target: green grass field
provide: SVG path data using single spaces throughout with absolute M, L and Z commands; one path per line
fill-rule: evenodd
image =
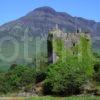
M 3 97 L 5 98 L 0 98 L 0 100 L 100 100 L 100 97 L 90 96 L 79 96 L 65 97 L 52 97 L 48 96 L 42 97 L 34 96 L 36 97 L 25 97 L 27 98 L 23 97 L 5 97 L 7 98 Z
M 64 97 L 60 98 L 61 97 L 52 97 L 48 96 L 46 97 L 34 97 L 26 99 L 28 100 L 100 100 L 100 97 L 95 97 L 89 96 L 91 97 L 87 96 L 82 96 L 84 97 L 78 96 L 66 97 L 62 98 Z

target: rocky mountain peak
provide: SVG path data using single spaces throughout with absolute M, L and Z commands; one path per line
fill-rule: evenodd
M 35 9 L 34 11 L 41 11 L 49 13 L 52 12 L 50 13 L 54 12 L 52 13 L 56 12 L 53 8 L 46 6 L 42 7 L 40 7 Z

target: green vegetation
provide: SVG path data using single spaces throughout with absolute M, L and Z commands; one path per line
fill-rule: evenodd
M 27 100 L 100 100 L 100 97 L 90 96 L 78 96 L 66 97 L 62 98 L 64 97 L 52 97 L 49 96 L 45 97 L 34 97 L 26 99 Z
M 94 74 L 94 79 L 95 81 L 100 83 L 100 54 L 98 53 L 94 53 L 95 58 L 94 69 L 95 73 Z
M 41 97 L 37 96 L 33 96 L 35 97 L 4 97 L 0 99 L 5 100 L 100 100 L 100 97 L 90 96 L 78 96 L 64 97 L 59 97 L 45 96 L 39 96 Z
M 0 73 L 0 94 L 5 93 L 5 94 L 10 92 L 13 93 L 11 92 L 16 92 L 20 90 L 27 91 L 31 90 L 30 89 L 30 87 L 32 87 L 35 83 L 35 76 L 36 72 L 34 68 L 23 66 L 16 66 L 16 67 L 9 69 L 8 72 L 4 73 Z
M 91 80 L 91 79 L 87 72 L 87 68 L 84 66 L 87 66 L 81 63 L 79 63 L 71 59 L 71 61 L 66 63 L 62 62 L 59 62 L 55 64 L 49 66 L 47 73 L 47 77 L 45 81 L 44 88 L 45 91 L 44 92 L 48 94 L 52 94 L 51 93 L 59 95 L 68 95 L 77 94 L 81 93 L 82 87 L 81 89 L 82 85 L 87 84 L 85 83 Z
M 100 82 L 100 61 L 98 64 L 97 62 L 94 66 L 95 74 L 94 75 L 94 79 L 98 82 Z

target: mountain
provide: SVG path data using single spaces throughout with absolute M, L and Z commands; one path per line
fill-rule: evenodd
M 100 22 L 96 22 L 92 20 L 85 19 L 80 17 L 74 17 L 64 12 L 58 12 L 53 9 L 54 8 L 46 7 L 42 7 L 38 8 L 30 12 L 24 16 L 18 19 L 7 23 L 1 26 L 0 27 L 0 39 L 5 36 L 10 36 L 14 37 L 19 40 L 21 40 L 21 36 L 22 38 L 25 32 L 27 32 L 31 37 L 40 36 L 43 34 L 48 34 L 48 32 L 52 29 L 57 25 L 58 25 L 58 26 L 62 31 L 67 32 L 75 32 L 77 27 L 80 28 L 81 28 L 82 32 L 90 32 L 93 39 L 94 40 L 93 45 L 96 49 L 100 50 L 100 39 L 97 37 L 100 37 Z M 8 55 L 11 50 L 11 55 L 12 53 L 11 49 L 12 47 L 13 46 L 9 46 L 8 44 L 4 46 L 5 53 L 6 51 Z M 7 50 L 7 45 L 8 47 L 8 53 Z M 30 46 L 33 47 L 33 45 Z M 30 51 L 33 52 L 33 50 Z
M 76 26 L 82 29 L 83 32 L 89 32 L 94 36 L 100 36 L 100 22 L 96 22 L 92 20 L 88 20 L 80 17 L 74 17 L 66 13 L 62 12 L 58 12 L 53 9 L 49 7 L 41 7 L 39 8 L 38 8 L 32 11 L 25 16 L 20 18 L 16 20 L 5 24 L 1 26 L 0 27 L 0 35 L 9 34 L 17 36 L 19 36 L 23 35 L 23 31 L 24 32 L 26 28 L 29 28 L 29 33 L 31 33 L 31 35 L 36 36 L 42 34 L 47 34 L 49 30 L 53 28 L 58 24 L 59 28 L 64 31 L 69 32 L 74 32 L 76 30 Z

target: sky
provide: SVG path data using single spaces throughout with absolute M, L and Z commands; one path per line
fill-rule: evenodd
M 8 22 L 19 18 L 25 15 L 29 12 L 35 9 L 36 8 L 40 7 L 47 6 L 51 7 L 60 12 L 65 12 L 73 16 L 83 17 L 84 18 L 97 21 L 98 22 L 100 22 L 100 0 L 0 0 L 0 25 L 1 25 Z

